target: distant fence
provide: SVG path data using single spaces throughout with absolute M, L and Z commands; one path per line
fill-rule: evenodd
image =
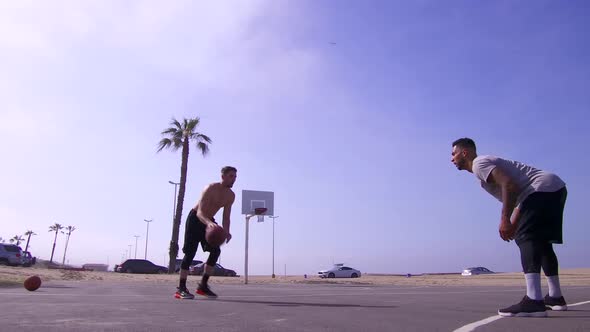
M 94 271 L 100 271 L 104 272 L 108 271 L 108 265 L 104 264 L 84 264 L 82 267 L 87 270 Z
M 405 277 L 409 275 L 414 276 L 418 276 L 437 275 L 460 275 L 460 273 L 456 272 L 442 272 L 440 273 L 432 273 L 408 274 L 389 274 L 369 273 L 365 273 L 365 275 L 370 276 L 396 276 Z
M 64 266 L 55 264 L 51 264 L 46 267 L 49 269 L 55 269 L 73 271 L 101 271 L 105 272 L 108 271 L 108 265 L 104 264 L 85 264 L 81 267 Z

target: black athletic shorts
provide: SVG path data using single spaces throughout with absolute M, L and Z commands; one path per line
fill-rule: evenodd
M 201 244 L 203 251 L 209 252 L 219 250 L 219 248 L 210 246 L 207 242 L 205 237 L 206 229 L 206 225 L 202 222 L 201 222 L 197 216 L 196 210 L 192 209 L 191 210 L 186 220 L 184 241 L 183 250 L 184 253 L 189 253 L 193 254 L 196 253 L 199 243 Z M 210 219 L 215 223 L 214 217 Z
M 563 244 L 562 229 L 564 208 L 567 196 L 567 189 L 564 187 L 556 192 L 536 192 L 528 196 L 522 203 L 520 207 L 520 218 L 516 235 L 515 240 L 517 244 L 527 241 L 537 241 L 560 244 Z

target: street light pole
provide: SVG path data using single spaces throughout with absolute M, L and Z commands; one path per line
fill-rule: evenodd
M 154 220 L 148 220 L 144 219 L 144 220 L 147 224 L 146 236 L 145 251 L 145 255 L 144 259 L 148 260 L 147 259 L 147 253 L 148 243 L 149 227 L 149 223 L 153 221 Z
M 128 247 L 129 247 L 128 251 L 129 257 L 127 258 L 130 258 L 131 254 L 131 252 L 132 244 L 129 244 Z
M 137 259 L 137 246 L 138 238 L 141 236 L 137 235 L 134 235 L 135 239 L 136 237 L 135 250 L 135 259 Z
M 275 219 L 279 217 L 280 216 L 269 216 L 270 219 L 271 217 L 273 221 L 272 224 L 272 230 L 273 228 L 272 235 L 273 233 L 272 240 L 272 278 L 275 278 L 274 266 L 275 260 L 274 254 L 275 240 L 275 226 Z
M 174 193 L 174 198 L 173 215 L 173 220 L 175 219 L 176 207 L 176 200 L 177 186 L 181 183 L 176 183 L 172 181 L 168 181 L 169 183 L 174 185 L 175 186 Z

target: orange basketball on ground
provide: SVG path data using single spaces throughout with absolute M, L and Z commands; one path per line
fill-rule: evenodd
M 218 247 L 222 245 L 226 239 L 226 237 L 225 230 L 221 227 L 219 226 L 215 226 L 217 227 L 208 227 L 206 230 L 206 240 L 211 246 Z
M 41 281 L 40 277 L 36 276 L 31 276 L 24 281 L 24 286 L 27 290 L 31 291 L 35 291 L 36 290 L 40 287 L 42 282 Z

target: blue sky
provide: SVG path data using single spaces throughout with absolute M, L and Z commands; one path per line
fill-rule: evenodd
M 164 266 L 172 227 L 173 186 L 167 182 L 179 180 L 180 153 L 156 152 L 156 145 L 172 117 L 201 117 L 200 131 L 214 139 L 208 157 L 191 153 L 183 222 L 205 184 L 219 180 L 219 170 L 226 165 L 238 167 L 237 199 L 232 212 L 232 241 L 223 248 L 221 264 L 244 273 L 244 220 L 241 211 L 241 189 L 275 191 L 275 273 L 311 274 L 340 261 L 366 272 L 395 273 L 458 271 L 467 266 L 481 265 L 497 271 L 520 271 L 517 247 L 500 239 L 497 232 L 501 205 L 481 188 L 472 173 L 458 172 L 450 162 L 451 142 L 458 137 L 473 137 L 481 154 L 492 154 L 525 162 L 560 175 L 568 183 L 569 196 L 565 211 L 564 244 L 556 247 L 562 268 L 587 267 L 585 240 L 588 228 L 585 200 L 589 193 L 585 166 L 590 162 L 582 143 L 590 140 L 585 122 L 590 96 L 585 90 L 590 82 L 589 48 L 585 34 L 590 5 L 583 1 L 474 2 L 400 1 L 305 1 L 279 2 L 262 0 L 197 4 L 186 0 L 165 4 L 131 1 L 123 5 L 116 1 L 54 2 L 50 5 L 23 1 L 0 3 L 0 138 L 5 142 L 0 167 L 0 236 L 5 239 L 32 229 L 31 251 L 38 257 L 49 258 L 53 238 L 47 227 L 55 222 L 76 226 L 67 253 L 71 264 L 119 262 L 139 234 L 138 257 L 144 257 L 146 220 L 151 218 L 148 258 Z M 272 224 L 250 224 L 250 274 L 271 274 Z M 66 237 L 59 236 L 55 256 L 61 261 Z M 199 250 L 197 260 L 207 258 Z

